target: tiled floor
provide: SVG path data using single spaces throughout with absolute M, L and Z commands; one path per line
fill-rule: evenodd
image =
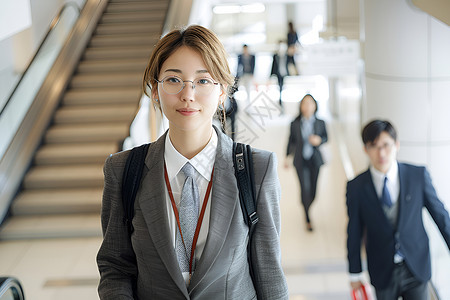
M 328 122 L 329 141 L 324 148 L 327 163 L 322 167 L 319 179 L 317 198 L 311 209 L 314 232 L 305 231 L 304 217 L 299 200 L 299 185 L 295 171 L 292 167 L 284 169 L 284 160 L 289 124 L 298 112 L 298 101 L 304 93 L 317 87 L 317 79 L 323 84 L 323 78 L 306 77 L 295 84 L 288 85 L 284 105 L 284 115 L 279 111 L 275 102 L 266 102 L 270 104 L 263 116 L 261 109 L 258 120 L 244 101 L 240 101 L 241 111 L 237 122 L 238 130 L 252 127 L 254 131 L 245 133 L 240 138 L 251 138 L 253 146 L 277 152 L 279 166 L 278 170 L 282 189 L 281 209 L 282 217 L 282 233 L 281 238 L 283 266 L 287 277 L 291 298 L 295 300 L 350 299 L 349 287 L 346 269 L 345 228 L 346 224 L 345 193 L 346 174 L 341 158 L 343 149 L 349 148 L 353 159 L 361 157 L 358 143 L 342 143 L 349 137 L 349 141 L 359 140 L 351 136 L 358 131 L 358 120 L 351 115 L 356 112 L 357 100 L 350 98 L 344 99 L 343 108 L 347 111 L 349 116 L 339 120 L 330 116 L 326 98 L 319 99 L 320 106 L 319 115 Z M 86 300 L 97 299 L 96 287 L 98 280 L 98 273 L 95 261 L 95 257 L 102 238 L 80 239 L 31 240 L 0 242 L 0 275 L 15 276 L 23 283 L 27 299 L 37 300 L 82 299 Z M 276 86 L 259 86 L 257 91 L 253 91 L 252 98 L 267 99 L 274 98 Z M 246 110 L 250 113 L 241 113 Z

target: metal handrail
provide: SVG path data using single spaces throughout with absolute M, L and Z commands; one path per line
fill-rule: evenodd
M 18 81 L 8 98 L 0 112 L 0 117 L 10 102 L 14 94 L 18 88 L 23 79 L 27 72 L 30 68 L 50 34 L 54 29 L 59 22 L 61 18 L 62 14 L 68 7 L 72 7 L 76 9 L 76 10 L 79 16 L 81 11 L 81 10 L 77 3 L 75 2 L 66 2 L 61 8 L 58 13 L 53 19 L 43 39 L 33 57 L 28 64 L 25 70 L 21 75 Z
M 10 277 L 3 277 L 1 278 L 0 279 L 0 299 L 8 291 L 10 290 L 14 296 L 14 300 L 24 300 L 25 298 L 23 289 L 20 283 L 16 278 Z

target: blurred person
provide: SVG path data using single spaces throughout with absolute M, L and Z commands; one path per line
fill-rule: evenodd
M 122 198 L 122 181 L 124 166 L 130 151 L 124 151 L 112 155 L 106 160 L 104 168 L 105 179 L 101 216 L 103 240 L 96 259 L 101 276 L 98 291 L 101 299 L 288 299 L 288 294 L 286 281 L 281 266 L 279 235 L 280 231 L 280 187 L 276 170 L 276 158 L 274 153 L 253 149 L 253 157 L 257 207 L 259 221 L 254 230 L 251 246 L 252 260 L 249 264 L 247 257 L 247 246 L 249 227 L 245 224 L 240 206 L 239 194 L 233 166 L 232 140 L 212 124 L 214 115 L 226 96 L 228 87 L 233 81 L 228 65 L 225 49 L 215 34 L 206 28 L 195 25 L 183 29 L 171 31 L 156 44 L 145 72 L 143 82 L 144 91 L 169 120 L 169 128 L 163 136 L 149 145 L 141 180 L 134 204 L 133 230 L 129 229 L 125 220 Z M 256 275 L 253 283 L 250 273 L 251 267 Z
M 301 202 L 304 208 L 306 223 L 306 227 L 308 231 L 313 231 L 312 223 L 309 213 L 309 209 L 315 198 L 316 194 L 317 182 L 320 168 L 324 163 L 319 147 L 328 140 L 325 122 L 317 118 L 316 115 L 318 108 L 317 102 L 311 94 L 306 94 L 300 102 L 299 114 L 290 125 L 290 134 L 287 147 L 287 151 L 285 163 L 286 169 L 289 165 L 287 158 L 292 154 L 294 155 L 293 164 L 297 172 L 300 184 L 301 194 Z
M 299 75 L 297 67 L 295 60 L 295 55 L 297 51 L 297 46 L 299 45 L 301 46 L 298 36 L 298 35 L 294 27 L 294 25 L 292 21 L 291 20 L 288 24 L 287 43 L 287 53 L 286 66 L 288 73 L 288 75 L 293 76 Z
M 378 300 L 397 300 L 400 296 L 404 300 L 428 300 L 427 284 L 431 277 L 430 253 L 428 239 L 422 220 L 422 209 L 426 208 L 435 222 L 450 250 L 450 220 L 449 215 L 443 204 L 438 198 L 429 174 L 426 168 L 398 162 L 396 157 L 400 146 L 396 131 L 390 122 L 382 120 L 373 120 L 362 129 L 362 137 L 364 149 L 370 160 L 369 169 L 347 183 L 348 233 L 347 245 L 349 269 L 352 289 L 358 289 L 362 286 L 361 245 L 365 241 L 369 276 Z
M 253 78 L 255 66 L 255 55 L 249 53 L 248 45 L 244 44 L 242 48 L 242 53 L 238 55 L 238 59 L 237 72 L 236 77 L 240 78 L 239 79 L 239 85 L 244 86 L 246 90 L 247 96 L 247 101 L 250 102 L 250 96 L 251 88 L 253 84 Z
M 287 67 L 286 56 L 286 51 L 285 46 L 281 40 L 278 43 L 278 47 L 277 52 L 274 53 L 273 58 L 271 70 L 271 75 L 276 75 L 279 87 L 280 94 L 279 99 L 279 101 L 280 107 L 284 107 L 282 105 L 282 91 L 284 82 L 284 78 L 287 74 L 287 70 L 286 65 Z

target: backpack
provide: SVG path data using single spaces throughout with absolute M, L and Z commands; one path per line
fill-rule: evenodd
M 233 151 L 235 175 L 238 184 L 240 203 L 245 223 L 249 228 L 249 237 L 247 247 L 247 256 L 250 268 L 250 274 L 254 285 L 256 287 L 254 273 L 251 261 L 251 241 L 255 226 L 259 220 L 256 210 L 256 205 L 252 151 L 250 145 L 233 142 Z M 134 214 L 134 204 L 137 192 L 141 181 L 143 168 L 148 149 L 150 144 L 145 144 L 140 146 L 136 147 L 131 150 L 126 162 L 123 173 L 122 186 L 122 201 L 124 212 L 124 224 L 128 227 L 129 235 L 134 231 L 132 224 Z

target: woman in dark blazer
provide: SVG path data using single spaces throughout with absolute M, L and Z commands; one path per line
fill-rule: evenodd
M 300 183 L 301 191 L 301 201 L 303 205 L 305 213 L 307 230 L 313 231 L 309 214 L 309 209 L 315 198 L 317 182 L 320 166 L 324 164 L 322 156 L 318 147 L 327 141 L 327 133 L 325 123 L 323 120 L 316 118 L 316 113 L 318 108 L 316 100 L 309 93 L 303 97 L 300 103 L 300 113 L 291 124 L 286 157 L 292 154 L 294 155 L 293 164 L 296 169 Z M 289 165 L 286 159 L 285 168 Z
M 97 256 L 97 262 L 101 277 L 98 290 L 101 299 L 288 299 L 287 285 L 281 266 L 279 237 L 280 227 L 280 214 L 279 210 L 280 188 L 276 170 L 276 158 L 273 153 L 255 149 L 253 153 L 257 211 L 259 216 L 259 221 L 254 231 L 251 246 L 252 256 L 251 267 L 247 259 L 248 227 L 245 223 L 240 206 L 238 189 L 233 167 L 232 140 L 212 125 L 213 116 L 226 97 L 226 89 L 233 81 L 227 62 L 227 56 L 222 44 L 210 30 L 196 25 L 168 33 L 155 46 L 143 79 L 144 91 L 169 120 L 169 128 L 161 138 L 150 144 L 143 169 L 142 180 L 134 202 L 133 232 L 129 232 L 124 220 L 121 192 L 122 174 L 129 150 L 109 156 L 104 166 L 105 180 L 101 216 L 104 239 Z M 194 211 L 199 215 L 184 222 L 185 215 L 191 216 Z M 252 265 L 256 277 L 253 283 L 249 272 Z M 190 235 L 192 227 L 196 228 L 194 238 L 189 240 Z M 152 89 L 147 94 L 146 85 Z M 185 166 L 193 172 L 185 171 Z

